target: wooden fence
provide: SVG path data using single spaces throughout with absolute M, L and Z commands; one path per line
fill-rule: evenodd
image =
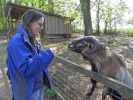
M 77 79 L 82 76 L 87 77 L 86 80 L 89 80 L 89 77 L 92 77 L 98 81 L 106 86 L 111 88 L 117 91 L 119 91 L 120 94 L 126 97 L 128 97 L 129 100 L 133 100 L 133 89 L 129 88 L 127 85 L 123 84 L 120 82 L 111 78 L 105 76 L 95 72 L 93 72 L 89 70 L 82 68 L 78 65 L 70 61 L 58 56 L 56 56 L 52 65 L 50 69 L 51 74 L 52 73 L 54 81 L 55 86 L 56 86 L 58 91 L 64 98 L 64 100 L 85 100 L 85 92 L 83 92 L 79 85 L 82 80 Z M 76 77 L 77 74 L 80 74 L 79 77 Z M 79 82 L 78 84 L 77 82 L 73 80 L 78 80 Z M 75 78 L 70 78 L 73 76 Z M 88 82 L 90 81 L 85 81 Z M 75 86 L 75 82 L 76 84 Z M 84 85 L 86 85 L 85 83 Z M 84 88 L 83 86 L 82 88 Z M 75 74 L 72 74 L 73 73 Z
M 107 77 L 104 76 L 98 73 L 93 72 L 89 70 L 82 68 L 78 65 L 68 60 L 58 56 L 56 56 L 53 62 L 50 67 L 50 70 L 49 70 L 53 78 L 54 85 L 56 88 L 58 93 L 61 100 L 85 100 L 85 94 L 87 89 L 87 85 L 91 83 L 90 82 L 89 77 L 92 77 L 98 81 L 102 83 L 106 86 L 111 88 L 120 92 L 120 94 L 126 97 L 128 97 L 129 100 L 133 100 L 133 89 L 132 89 L 125 85 L 120 82 L 117 81 L 111 78 Z M 11 100 L 10 97 L 11 98 L 9 94 L 9 87 L 7 77 L 4 68 L 5 64 L 1 64 L 3 65 L 0 67 L 4 77 L 2 78 L 4 78 L 5 86 L 7 91 L 6 92 L 9 98 L 9 99 L 7 100 Z M 59 98 L 55 99 L 53 100 L 59 100 Z M 52 100 L 54 99 L 50 99 L 48 100 Z M 3 60 L 0 61 L 4 62 Z M 94 98 L 93 100 L 95 100 Z

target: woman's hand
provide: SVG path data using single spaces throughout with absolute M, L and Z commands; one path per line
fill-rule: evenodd
M 56 49 L 55 47 L 49 49 L 55 54 L 57 50 Z

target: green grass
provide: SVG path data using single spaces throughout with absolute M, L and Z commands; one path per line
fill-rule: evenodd
M 133 36 L 133 28 L 121 28 L 117 29 L 118 34 L 119 33 L 122 33 L 123 35 L 132 36 Z
M 133 36 L 133 28 L 128 28 L 127 30 L 127 34 L 130 36 Z
M 112 35 L 110 34 L 114 35 L 112 34 L 117 35 L 129 36 L 133 37 L 133 27 L 131 28 L 119 28 L 116 30 L 111 30 L 110 32 L 106 33 L 104 33 L 104 29 L 101 29 L 100 31 L 101 33 L 99 34 L 103 35 L 101 34 L 106 35 L 106 34 L 109 35 L 109 34 Z M 98 34 L 97 34 L 95 29 L 93 29 L 94 36 L 95 35 L 100 35 Z

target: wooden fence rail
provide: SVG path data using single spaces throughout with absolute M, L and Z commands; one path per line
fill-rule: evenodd
M 66 69 L 66 68 L 70 70 L 71 71 L 75 70 L 73 71 L 78 72 L 88 77 L 92 77 L 98 81 L 104 84 L 104 85 L 113 89 L 120 92 L 120 94 L 126 97 L 128 97 L 129 100 L 133 100 L 133 89 L 129 88 L 127 85 L 123 84 L 120 82 L 111 78 L 105 76 L 95 72 L 93 72 L 89 70 L 82 68 L 78 65 L 70 61 L 58 56 L 56 56 L 52 65 L 53 66 L 54 66 L 56 70 L 59 68 L 56 68 L 58 65 L 63 66 L 64 69 Z M 55 75 L 54 73 L 53 76 L 54 74 L 53 78 L 55 78 L 55 84 L 57 80 L 59 82 L 59 80 L 62 81 L 60 80 L 65 80 L 63 81 L 68 80 L 64 78 L 66 77 L 62 75 L 66 73 L 64 72 L 63 72 L 59 75 L 56 74 L 60 72 L 58 70 Z M 64 83 L 61 82 L 57 84 L 60 84 L 59 86 L 56 87 L 58 88 L 61 93 L 62 91 L 60 87 L 60 86 L 61 85 L 63 84 L 67 84 L 65 83 Z M 66 95 L 66 100 L 77 100 L 75 99 L 70 98 L 68 99 Z M 64 94 L 62 93 L 60 94 L 64 95 L 64 99 L 65 97 L 65 92 Z M 75 90 L 71 88 L 73 92 Z M 54 69 L 52 72 L 53 74 Z M 77 93 L 76 93 L 77 95 L 79 94 Z M 56 77 L 61 77 L 59 78 Z M 80 100 L 82 99 L 77 99 Z M 60 71 L 62 71 L 61 69 Z M 65 90 L 65 87 L 64 88 Z

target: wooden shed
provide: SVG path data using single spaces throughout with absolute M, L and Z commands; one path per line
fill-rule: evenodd
M 6 11 L 6 15 L 7 19 L 10 24 L 9 26 L 11 31 L 12 31 L 12 30 L 15 26 L 18 21 L 22 19 L 21 18 L 25 11 L 29 9 L 34 9 L 42 12 L 43 14 L 44 12 L 45 20 L 45 24 L 44 22 L 45 27 L 43 31 L 42 32 L 43 35 L 46 36 L 56 36 L 54 37 L 60 36 L 65 37 L 69 37 L 71 36 L 72 28 L 71 23 L 73 20 L 73 19 L 69 17 L 65 17 L 60 15 L 55 14 L 46 12 L 44 11 L 29 7 L 25 6 L 23 6 L 11 3 L 7 3 Z

